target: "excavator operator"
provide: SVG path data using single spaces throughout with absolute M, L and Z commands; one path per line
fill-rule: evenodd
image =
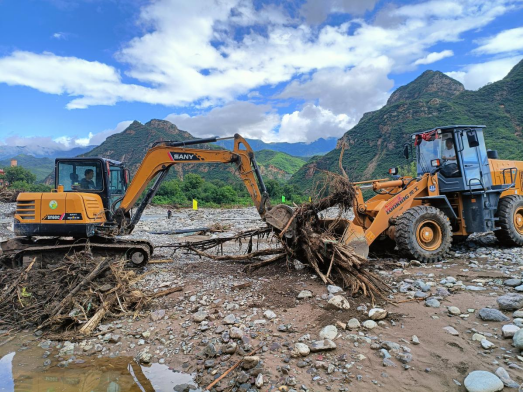
M 453 141 L 450 137 L 445 140 L 445 146 L 442 153 L 443 166 L 441 170 L 442 174 L 446 177 L 451 177 L 456 176 L 459 172 L 456 159 L 456 153 Z
M 84 173 L 85 177 L 80 181 L 80 185 L 82 189 L 96 189 L 95 184 L 93 180 L 94 173 L 93 169 L 86 169 Z

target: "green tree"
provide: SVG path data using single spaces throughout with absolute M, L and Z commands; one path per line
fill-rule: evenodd
M 51 191 L 51 187 L 47 185 L 43 184 L 31 184 L 24 181 L 17 181 L 13 183 L 10 183 L 10 188 L 21 191 L 30 192 L 47 192 Z
M 184 176 L 182 188 L 185 194 L 188 199 L 201 199 L 200 193 L 200 189 L 205 182 L 203 178 L 196 174 L 188 174 Z
M 225 186 L 218 189 L 217 198 L 217 199 L 216 203 L 229 204 L 235 203 L 236 202 L 238 198 L 235 190 L 230 186 Z
M 267 190 L 268 193 L 271 198 L 281 198 L 283 191 L 283 189 L 281 185 L 277 180 L 273 179 L 268 179 L 265 183 Z
M 3 177 L 10 185 L 16 182 L 24 182 L 30 184 L 34 183 L 36 181 L 36 177 L 33 173 L 26 169 L 20 166 L 16 166 L 14 167 L 10 167 L 6 169 Z

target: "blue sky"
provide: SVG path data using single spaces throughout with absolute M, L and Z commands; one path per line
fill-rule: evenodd
M 421 1 L 334 0 L 272 1 L 224 0 L 219 1 L 137 0 L 0 0 L 0 144 L 52 146 L 62 148 L 101 143 L 109 134 L 122 131 L 133 119 L 144 123 L 153 118 L 166 119 L 197 136 L 241 134 L 267 141 L 313 141 L 320 137 L 339 137 L 358 122 L 364 112 L 380 108 L 394 89 L 411 81 L 427 69 L 440 70 L 459 80 L 470 90 L 502 78 L 523 56 L 523 2 L 519 0 L 455 0 Z

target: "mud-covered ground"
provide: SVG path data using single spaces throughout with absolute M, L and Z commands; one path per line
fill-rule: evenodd
M 51 341 L 29 330 L 16 333 L 16 338 L 2 345 L 4 339 L 15 333 L 0 332 L 0 357 L 15 352 L 13 368 L 25 366 L 43 373 L 69 368 L 99 358 L 135 358 L 145 369 L 161 364 L 195 377 L 192 383 L 171 383 L 176 389 L 205 388 L 245 355 L 254 351 L 254 355 L 214 387 L 217 391 L 277 390 L 318 391 L 466 391 L 464 380 L 473 371 L 482 370 L 499 375 L 505 382 L 504 391 L 516 391 L 523 382 L 523 354 L 513 346 L 513 334 L 523 323 L 523 255 L 520 248 L 502 248 L 492 234 L 481 234 L 454 248 L 448 259 L 440 263 L 424 265 L 392 255 L 386 258 L 371 258 L 368 265 L 381 275 L 392 288 L 389 301 L 373 304 L 365 297 L 348 298 L 350 309 L 342 310 L 328 303 L 332 297 L 345 295 L 336 288 L 327 288 L 312 271 L 297 264 L 269 266 L 246 275 L 242 263 L 218 262 L 157 247 L 154 259 L 173 262 L 151 263 L 144 269 L 149 273 L 138 286 L 151 291 L 183 286 L 184 290 L 156 300 L 145 313 L 104 321 L 96 335 L 90 339 L 67 343 Z M 166 218 L 166 209 L 153 207 L 147 210 L 144 219 L 132 236 L 151 240 L 157 246 L 165 246 L 195 235 L 153 235 L 148 232 L 221 225 L 226 230 L 208 236 L 223 236 L 263 225 L 254 209 L 210 209 L 174 211 L 171 221 Z M 0 238 L 10 237 L 12 205 L 4 204 L 0 206 Z M 489 375 L 474 373 L 466 382 L 495 387 L 499 380 Z M 383 319 L 370 320 L 369 311 L 377 306 L 388 313 Z M 242 252 L 240 245 L 234 243 L 224 247 L 224 252 L 232 254 Z M 258 247 L 272 247 L 270 242 L 262 240 Z M 384 316 L 384 312 L 378 311 L 373 318 Z

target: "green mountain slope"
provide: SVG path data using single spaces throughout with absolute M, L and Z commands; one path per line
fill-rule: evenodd
M 290 183 L 304 189 L 311 189 L 315 183 L 322 175 L 318 168 L 339 173 L 338 161 L 342 144 L 346 146 L 343 161 L 344 168 L 353 181 L 385 177 L 389 167 L 404 165 L 406 162 L 402 156 L 402 147 L 405 142 L 410 141 L 410 135 L 414 132 L 439 126 L 455 124 L 484 124 L 487 148 L 498 150 L 500 158 L 523 160 L 523 60 L 502 80 L 485 86 L 477 91 L 466 91 L 460 83 L 439 72 L 427 71 L 411 83 L 396 90 L 391 96 L 387 104 L 379 110 L 365 114 L 357 125 L 347 132 L 338 141 L 337 147 L 326 155 L 310 161 L 291 177 Z
M 147 151 L 155 141 L 168 140 L 179 141 L 197 139 L 188 132 L 180 130 L 173 124 L 167 121 L 154 119 L 145 124 L 135 121 L 122 132 L 108 137 L 106 141 L 89 152 L 82 155 L 86 157 L 99 156 L 113 159 L 125 163 L 133 175 L 137 170 Z M 294 157 L 284 153 L 266 150 L 255 153 L 263 175 L 268 178 L 282 180 L 286 180 L 306 162 L 300 158 Z M 186 173 L 195 173 L 200 175 L 206 180 L 239 181 L 235 172 L 236 166 L 231 164 L 176 164 L 168 177 L 182 179 Z M 224 149 L 214 144 L 193 145 L 194 148 L 219 149 Z
M 37 182 L 44 180 L 48 176 L 50 172 L 54 171 L 54 160 L 46 157 L 38 158 L 33 157 L 35 156 L 24 154 L 20 154 L 13 157 L 12 158 L 17 160 L 18 166 L 21 166 L 35 174 Z M 6 168 L 10 166 L 10 159 L 0 160 L 0 168 Z

